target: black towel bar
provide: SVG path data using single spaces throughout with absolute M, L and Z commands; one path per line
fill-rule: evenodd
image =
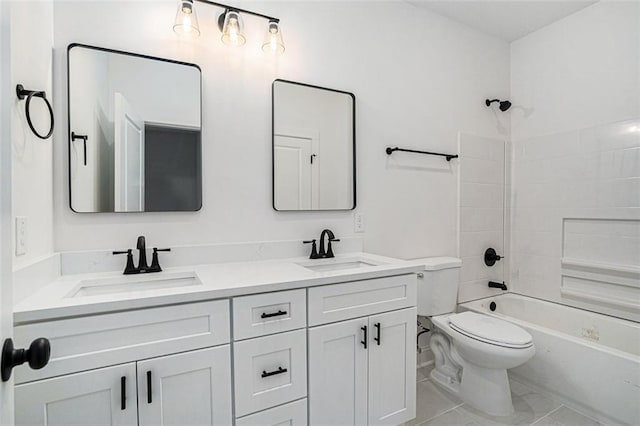
M 387 146 L 386 150 L 386 154 L 389 155 L 396 151 L 397 151 L 422 154 L 438 156 L 444 156 L 448 162 L 452 159 L 460 157 L 456 154 L 449 154 L 432 152 L 407 149 L 396 147 L 392 148 Z

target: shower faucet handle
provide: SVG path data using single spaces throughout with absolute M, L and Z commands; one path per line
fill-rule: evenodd
M 498 261 L 499 261 L 504 258 L 504 257 L 497 254 L 494 248 L 489 248 L 485 251 L 484 256 L 484 261 L 487 266 L 492 266 Z

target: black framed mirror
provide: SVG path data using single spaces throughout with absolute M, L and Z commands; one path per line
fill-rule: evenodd
M 273 208 L 278 211 L 302 211 L 353 210 L 356 205 L 356 175 L 355 152 L 356 145 L 355 122 L 355 95 L 349 92 L 285 80 L 277 79 L 272 83 L 272 182 Z
M 201 70 L 197 65 L 173 60 L 74 43 L 67 48 L 68 86 L 69 177 L 70 208 L 77 213 L 197 211 L 202 207 L 202 129 Z

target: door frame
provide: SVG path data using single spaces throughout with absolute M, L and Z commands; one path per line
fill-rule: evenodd
M 10 26 L 11 2 L 0 2 L 0 98 L 7 101 L 0 102 L 0 182 L 3 182 L 0 186 L 0 344 L 3 344 L 4 340 L 13 336 L 12 254 L 12 209 L 11 190 L 12 186 L 11 151 L 11 110 L 14 103 L 8 100 L 14 99 L 15 93 L 11 89 L 11 30 Z M 14 424 L 13 378 L 6 383 L 0 382 L 0 424 Z

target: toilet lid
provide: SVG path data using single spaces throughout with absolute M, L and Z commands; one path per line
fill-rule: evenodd
M 449 326 L 456 331 L 475 339 L 499 346 L 515 348 L 525 348 L 531 346 L 533 342 L 532 336 L 525 330 L 509 322 L 485 315 L 469 311 L 449 316 Z

